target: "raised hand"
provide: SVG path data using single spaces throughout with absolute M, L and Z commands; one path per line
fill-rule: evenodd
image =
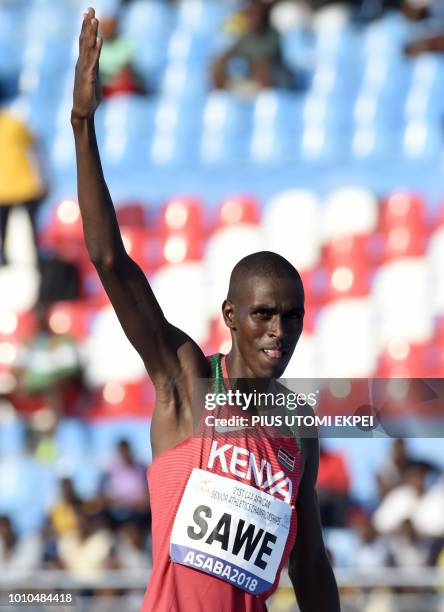
M 93 8 L 88 8 L 84 16 L 82 27 L 79 39 L 79 55 L 76 66 L 73 97 L 72 120 L 81 119 L 88 119 L 92 117 L 100 102 L 100 86 L 98 74 L 99 58 L 102 45 L 102 40 L 98 35 L 98 30 L 99 22 L 95 16 L 95 12 Z

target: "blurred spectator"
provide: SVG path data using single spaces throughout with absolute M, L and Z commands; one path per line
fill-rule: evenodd
M 344 527 L 346 519 L 346 514 L 349 504 L 349 497 L 350 479 L 345 458 L 341 453 L 327 449 L 321 444 L 320 453 L 320 459 L 317 485 L 321 514 L 322 522 L 325 527 Z
M 444 53 L 444 3 L 440 0 L 404 0 L 402 7 L 403 13 L 412 21 L 423 22 L 422 29 L 418 38 L 405 46 L 405 53 L 411 57 L 415 57 L 425 53 Z
M 37 142 L 25 123 L 6 106 L 8 99 L 4 90 L 4 87 L 0 81 L 0 265 L 6 264 L 5 245 L 9 217 L 13 207 L 22 206 L 26 209 L 31 223 L 35 247 L 37 251 L 37 238 L 36 219 L 38 210 L 47 192 L 47 187 L 37 153 Z
M 105 528 L 103 523 L 95 518 L 89 518 L 81 512 L 76 512 L 76 527 L 74 531 L 67 532 L 59 538 L 58 547 L 58 553 L 64 568 L 65 568 L 80 578 L 85 578 L 94 579 L 96 573 L 104 569 L 113 544 L 113 540 L 112 535 L 109 530 Z
M 66 395 L 73 399 L 73 387 L 75 392 L 82 389 L 82 370 L 79 353 L 75 342 L 72 337 L 66 334 L 56 334 L 49 328 L 49 309 L 45 303 L 41 303 L 36 306 L 36 311 L 39 328 L 35 336 L 25 345 L 21 348 L 17 362 L 19 384 L 22 391 L 28 394 L 41 394 L 45 399 L 47 407 L 52 409 L 57 416 L 63 411 Z
M 389 454 L 376 476 L 378 484 L 379 494 L 381 500 L 388 492 L 401 483 L 405 472 L 410 462 L 407 451 L 405 440 L 401 439 L 396 439 L 393 443 Z
M 389 558 L 389 548 L 387 542 L 377 532 L 373 525 L 370 517 L 362 513 L 355 513 L 349 521 L 349 526 L 358 534 L 358 544 L 351 562 L 351 566 L 359 569 L 376 568 L 387 565 Z
M 401 527 L 404 521 L 411 518 L 418 505 L 419 501 L 424 494 L 425 490 L 425 478 L 426 472 L 423 466 L 417 465 L 412 465 L 406 469 L 402 483 L 390 491 L 385 497 L 377 508 L 373 518 L 374 524 L 377 530 L 382 533 L 392 533 Z
M 119 529 L 117 539 L 117 549 L 120 566 L 125 569 L 147 569 L 151 564 L 150 556 L 148 552 L 150 548 L 146 532 L 136 523 L 123 523 Z
M 0 571 L 4 572 L 9 571 L 13 572 L 23 570 L 32 570 L 38 567 L 42 553 L 42 542 L 39 533 L 19 537 L 16 533 L 8 516 L 0 516 Z
M 427 565 L 430 555 L 430 544 L 425 540 L 419 536 L 411 521 L 408 519 L 402 523 L 397 532 L 390 540 L 390 547 L 392 560 L 394 565 L 402 567 L 419 567 Z
M 99 71 L 103 97 L 107 98 L 116 94 L 135 93 L 143 94 L 146 93 L 146 89 L 140 77 L 137 73 L 133 65 L 134 53 L 132 44 L 130 40 L 120 35 L 118 31 L 119 24 L 117 17 L 112 16 L 108 16 L 101 19 L 100 24 L 100 30 L 103 41 L 101 53 Z
M 244 13 L 245 20 L 241 24 L 239 28 L 242 32 L 238 39 L 230 49 L 214 61 L 212 69 L 214 88 L 219 89 L 232 88 L 242 94 L 252 94 L 261 89 L 280 86 L 289 86 L 291 77 L 282 60 L 279 34 L 270 24 L 270 14 L 271 6 L 263 2 L 251 1 L 247 6 Z M 242 64 L 243 76 L 232 78 L 232 60 L 239 60 Z
M 74 489 L 73 483 L 70 478 L 65 477 L 60 482 L 61 494 L 59 498 L 53 506 L 50 512 L 50 521 L 55 533 L 61 535 L 75 531 L 77 524 L 77 517 L 81 504 L 81 502 Z
M 149 510 L 149 501 L 147 488 L 146 467 L 134 459 L 129 442 L 123 439 L 118 442 L 117 448 L 118 454 L 106 471 L 101 484 L 101 493 L 109 516 L 115 525 L 126 521 L 135 521 L 143 526 L 148 524 Z

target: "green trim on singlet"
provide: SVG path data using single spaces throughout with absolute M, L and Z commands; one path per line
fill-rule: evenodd
M 224 356 L 220 352 L 209 357 L 211 367 L 212 387 L 212 393 L 227 393 L 227 390 L 224 379 L 222 363 L 222 359 Z M 299 450 L 302 451 L 302 443 L 298 427 L 296 424 L 289 427 L 290 431 L 292 432 Z M 287 414 L 291 415 L 294 413 L 287 409 Z M 286 393 L 290 392 L 284 387 Z
M 227 393 L 227 389 L 224 380 L 222 364 L 222 360 L 223 356 L 220 352 L 211 356 L 210 357 L 211 372 L 212 384 L 212 393 Z

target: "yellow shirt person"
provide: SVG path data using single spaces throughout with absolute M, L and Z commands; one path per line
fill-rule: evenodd
M 4 249 L 7 225 L 9 214 L 13 206 L 23 205 L 28 212 L 32 226 L 35 243 L 36 241 L 36 218 L 37 210 L 46 192 L 46 187 L 37 158 L 34 139 L 26 124 L 7 109 L 2 109 L 0 113 L 0 245 L 0 265 L 6 263 Z

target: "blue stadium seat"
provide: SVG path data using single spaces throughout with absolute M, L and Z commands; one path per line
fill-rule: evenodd
M 302 123 L 302 99 L 300 95 L 291 92 L 275 90 L 264 92 L 258 95 L 254 101 L 253 112 L 253 122 L 250 146 L 250 160 L 254 163 L 271 163 L 291 159 L 295 159 L 297 155 Z
M 0 457 L 8 457 L 22 454 L 26 450 L 25 427 L 25 423 L 20 419 L 14 418 L 8 422 L 4 422 L 0 424 Z
M 252 110 L 252 102 L 243 100 L 227 92 L 215 91 L 210 93 L 207 99 L 204 111 L 204 122 L 200 153 L 203 163 L 233 163 L 247 158 L 247 148 L 251 132 Z
M 130 443 L 133 449 L 135 456 L 141 461 L 147 464 L 151 461 L 150 434 L 150 425 L 148 419 L 115 419 L 104 421 L 98 421 L 91 424 L 91 448 L 96 458 L 100 465 L 105 466 L 114 455 L 117 442 L 121 439 L 127 439 Z
M 54 500 L 56 495 L 56 478 L 52 466 L 45 466 L 27 458 L 16 458 L 5 459 L 0 461 L 0 489 L 2 493 L 0 497 L 0 512 L 14 516 L 15 523 L 20 533 L 29 533 L 38 530 L 42 525 L 45 512 Z M 35 492 L 38 486 L 38 494 Z
M 179 3 L 178 10 L 177 26 L 179 30 L 213 34 L 222 28 L 225 20 L 237 7 L 231 2 L 220 2 L 220 0 L 187 0 L 187 2 Z
M 159 82 L 165 64 L 166 52 L 173 20 L 173 9 L 169 4 L 160 0 L 137 0 L 128 6 L 122 20 L 122 32 L 133 42 L 135 53 L 134 64 L 141 73 L 146 76 L 148 84 L 155 88 Z
M 79 419 L 69 418 L 64 418 L 58 423 L 55 434 L 55 438 L 59 459 L 76 461 L 83 457 L 87 452 L 89 447 L 88 438 L 88 430 L 86 424 Z

